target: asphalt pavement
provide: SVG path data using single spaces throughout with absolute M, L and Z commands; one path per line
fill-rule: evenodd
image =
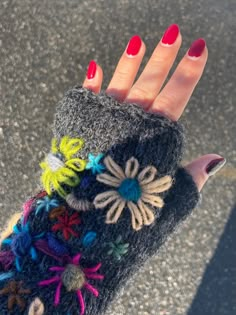
M 179 24 L 183 38 L 183 42 L 174 66 L 175 67 L 187 50 L 192 41 L 200 37 L 205 38 L 209 52 L 209 58 L 203 76 L 194 93 L 182 118 L 187 130 L 188 144 L 183 162 L 190 161 L 198 156 L 209 153 L 217 153 L 227 158 L 227 163 L 223 170 L 209 180 L 203 191 L 202 203 L 193 214 L 169 240 L 156 257 L 152 258 L 113 303 L 108 314 L 127 315 L 236 315 L 236 309 L 236 168 L 236 107 L 235 103 L 236 61 L 235 19 L 236 7 L 236 0 L 146 0 L 85 0 L 1 0 L 0 7 L 0 209 L 0 226 L 3 227 L 6 220 L 13 213 L 21 209 L 22 202 L 39 188 L 39 163 L 49 148 L 52 135 L 51 128 L 55 106 L 66 90 L 77 84 L 82 84 L 89 61 L 94 58 L 104 69 L 104 89 L 107 85 L 118 60 L 131 36 L 139 33 L 148 48 L 140 72 L 166 28 L 173 23 Z

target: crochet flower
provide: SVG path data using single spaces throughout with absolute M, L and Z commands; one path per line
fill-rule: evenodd
M 0 295 L 8 295 L 8 310 L 11 312 L 16 304 L 20 309 L 22 311 L 24 311 L 26 304 L 25 300 L 20 296 L 24 295 L 32 293 L 31 292 L 31 290 L 22 288 L 23 281 L 18 282 L 14 280 L 12 280 L 1 290 L 0 291 Z
M 69 263 L 63 267 L 55 266 L 50 268 L 48 270 L 58 272 L 55 276 L 47 280 L 40 281 L 38 284 L 40 286 L 47 286 L 53 283 L 58 283 L 57 286 L 54 300 L 54 304 L 57 306 L 60 302 L 61 288 L 63 284 L 68 292 L 76 292 L 80 306 L 80 315 L 83 315 L 85 312 L 85 305 L 81 289 L 84 288 L 91 292 L 96 298 L 99 294 L 98 290 L 90 284 L 89 284 L 88 280 L 91 279 L 96 280 L 100 280 L 104 279 L 104 275 L 99 274 L 95 273 L 101 268 L 101 262 L 95 266 L 91 268 L 82 268 L 79 264 L 81 256 L 80 253 L 73 257 L 69 259 Z
M 79 184 L 80 178 L 76 172 L 82 172 L 85 168 L 86 164 L 85 160 L 78 158 L 73 157 L 82 147 L 84 143 L 82 139 L 78 138 L 72 139 L 65 135 L 60 142 L 58 146 L 57 139 L 53 138 L 52 143 L 51 151 L 40 165 L 43 170 L 43 173 L 41 179 L 42 182 L 46 191 L 49 195 L 52 194 L 53 189 L 57 191 L 60 196 L 64 198 L 67 194 L 65 190 L 62 186 L 63 184 L 72 187 L 74 187 Z
M 39 199 L 37 200 L 36 205 L 36 215 L 41 211 L 43 210 L 47 212 L 51 211 L 50 210 L 59 206 L 59 201 L 55 199 L 52 199 L 48 196 L 43 197 L 45 198 Z
M 76 225 L 81 223 L 78 213 L 74 213 L 73 215 L 69 216 L 68 212 L 65 212 L 65 214 L 61 216 L 58 216 L 57 219 L 60 222 L 55 224 L 52 227 L 52 231 L 56 231 L 61 230 L 66 241 L 67 240 L 70 238 L 70 235 L 74 235 L 74 236 L 78 237 L 78 235 L 72 228 L 73 225 Z
M 29 254 L 30 254 L 32 260 L 37 260 L 38 255 L 34 246 L 34 241 L 35 241 L 41 238 L 44 234 L 45 233 L 42 233 L 38 235 L 34 235 L 34 236 L 30 234 L 29 224 L 27 222 L 26 224 L 19 227 L 16 224 L 13 228 L 13 233 L 12 238 L 7 238 L 3 240 L 2 244 L 10 245 L 11 249 L 15 256 L 15 261 L 16 267 L 19 272 L 21 271 L 21 264 L 22 258 Z
M 86 170 L 91 169 L 91 170 L 94 175 L 102 173 L 105 169 L 104 165 L 100 164 L 100 160 L 104 157 L 104 154 L 100 154 L 96 156 L 92 155 L 94 154 L 89 153 L 88 158 L 89 160 L 86 166 Z
M 116 223 L 121 215 L 125 207 L 126 207 L 130 210 L 132 226 L 135 231 L 140 230 L 145 225 L 150 225 L 155 219 L 153 211 L 149 205 L 160 208 L 163 208 L 164 203 L 161 197 L 156 194 L 166 191 L 171 187 L 172 183 L 171 177 L 167 175 L 159 179 L 155 179 L 157 172 L 156 168 L 152 166 L 146 166 L 138 175 L 139 167 L 139 161 L 133 157 L 126 162 L 125 171 L 118 165 L 114 161 L 109 155 L 104 160 L 105 166 L 112 175 L 106 173 L 100 174 L 95 178 L 99 181 L 116 189 L 113 189 L 97 195 L 94 200 L 94 204 L 96 208 L 103 208 L 111 204 L 106 216 L 106 223 L 110 224 L 112 223 Z
M 109 255 L 113 255 L 117 260 L 121 260 L 122 256 L 126 254 L 128 252 L 129 244 L 130 243 L 122 243 L 122 237 L 119 235 L 114 243 L 113 242 L 109 242 L 108 244 L 110 247 L 110 249 L 107 254 Z

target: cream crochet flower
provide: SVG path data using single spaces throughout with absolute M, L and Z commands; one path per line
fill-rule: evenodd
M 94 207 L 100 209 L 110 205 L 109 209 L 106 216 L 106 223 L 110 224 L 112 223 L 116 223 L 121 215 L 124 208 L 126 207 L 130 210 L 132 226 L 135 231 L 140 230 L 145 225 L 150 225 L 155 219 L 153 211 L 149 205 L 160 208 L 163 208 L 164 203 L 161 197 L 156 194 L 169 190 L 172 184 L 172 178 L 167 175 L 159 179 L 155 179 L 158 170 L 152 166 L 146 166 L 138 175 L 139 169 L 139 161 L 133 157 L 126 162 L 125 171 L 118 165 L 115 162 L 109 155 L 104 159 L 104 163 L 107 169 L 112 175 L 105 173 L 100 174 L 96 177 L 98 181 L 110 186 L 116 188 L 97 195 L 94 200 Z

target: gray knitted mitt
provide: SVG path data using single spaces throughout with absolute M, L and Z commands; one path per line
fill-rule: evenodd
M 68 91 L 57 107 L 51 151 L 41 164 L 44 190 L 24 204 L 24 210 L 21 218 L 14 227 L 12 233 L 3 241 L 0 256 L 1 273 L 0 278 L 0 314 L 60 315 L 98 315 L 103 314 L 117 293 L 140 268 L 149 257 L 155 254 L 171 232 L 189 215 L 199 200 L 198 190 L 192 178 L 180 165 L 184 141 L 183 127 L 178 123 L 156 114 L 146 112 L 140 107 L 134 104 L 121 104 L 103 92 L 98 95 L 82 87 L 75 87 Z

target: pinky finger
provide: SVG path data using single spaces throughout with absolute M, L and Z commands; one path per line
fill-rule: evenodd
M 93 60 L 91 60 L 89 64 L 87 69 L 87 73 L 83 84 L 83 87 L 89 89 L 95 93 L 99 93 L 101 89 L 103 78 L 103 72 L 101 67 Z

